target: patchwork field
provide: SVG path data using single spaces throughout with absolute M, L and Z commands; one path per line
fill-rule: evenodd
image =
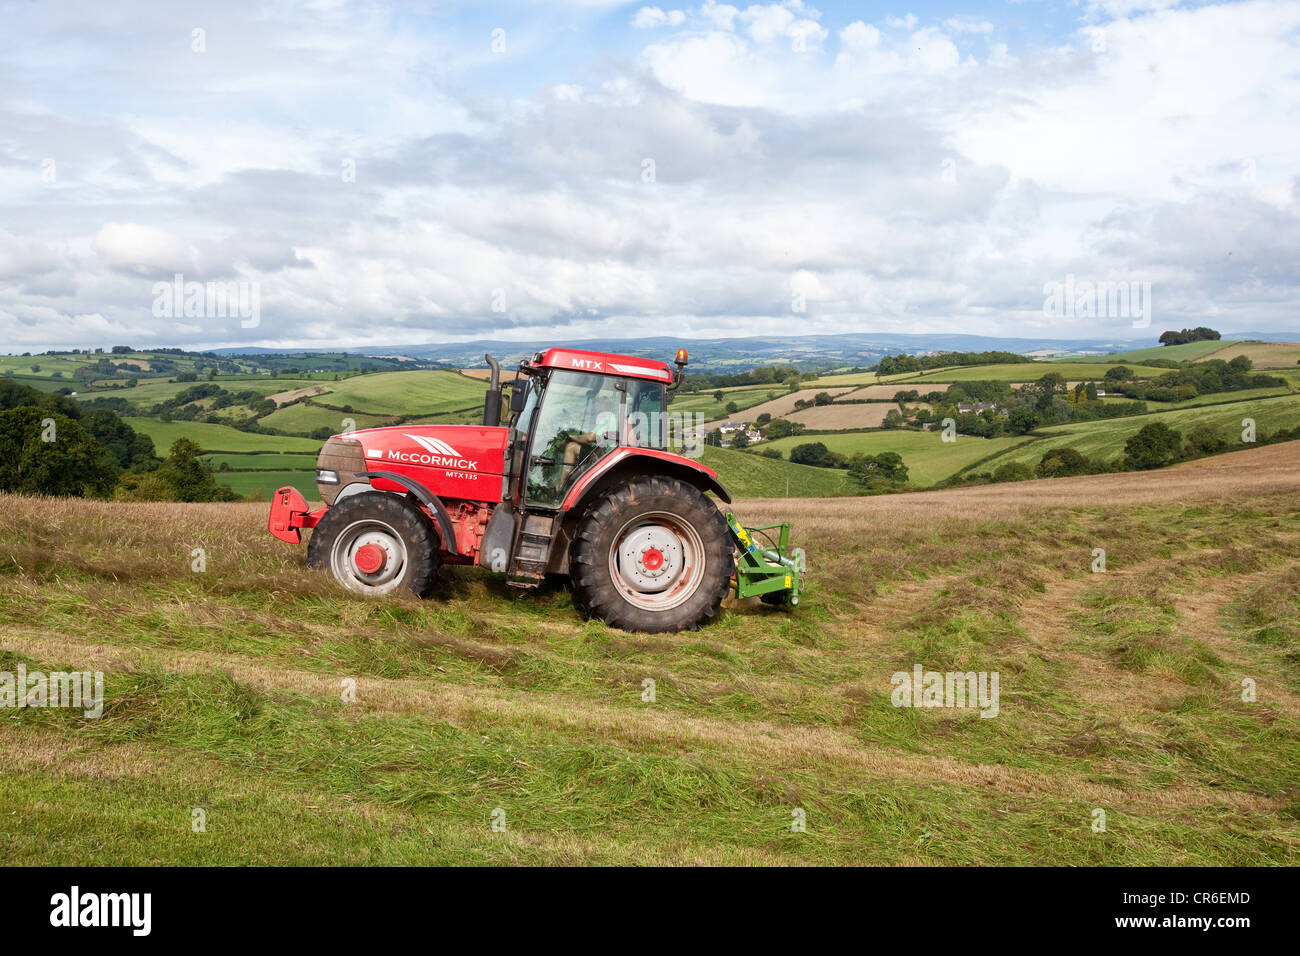
M 895 403 L 874 402 L 857 404 L 832 404 L 808 408 L 790 413 L 786 417 L 791 421 L 800 423 L 813 430 L 830 430 L 876 428 L 882 425 L 889 411 L 899 409 Z M 910 403 L 907 408 L 930 407 L 922 403 Z
M 103 670 L 107 704 L 99 720 L 65 710 L 19 709 L 0 720 L 0 854 L 14 864 L 251 864 L 408 863 L 1288 865 L 1300 864 L 1300 662 L 1300 443 L 1261 448 L 1162 471 L 853 500 L 741 501 L 737 510 L 749 523 L 788 517 L 811 565 L 805 603 L 792 613 L 744 602 L 700 633 L 635 636 L 579 620 L 564 590 L 520 595 L 480 571 L 447 572 L 434 599 L 353 600 L 303 566 L 303 549 L 270 538 L 262 505 L 127 505 L 0 496 L 0 668 Z M 913 668 L 999 673 L 997 717 L 973 710 L 893 707 L 893 674 Z M 1091 573 L 1094 548 L 1106 549 L 1106 573 Z M 206 571 L 192 572 L 192 548 L 206 549 Z M 194 808 L 206 812 L 206 833 L 190 829 Z M 1106 832 L 1093 832 L 1096 810 L 1106 813 Z M 796 809 L 807 832 L 791 832 Z
M 989 439 L 958 435 L 954 442 L 944 442 L 939 431 L 890 430 L 836 434 L 795 436 L 764 443 L 755 447 L 777 449 L 788 458 L 790 449 L 801 444 L 819 441 L 830 450 L 848 456 L 857 453 L 873 455 L 891 451 L 900 454 L 908 468 L 910 482 L 921 487 L 931 485 L 975 463 L 1023 443 L 1025 437 L 1008 437 Z

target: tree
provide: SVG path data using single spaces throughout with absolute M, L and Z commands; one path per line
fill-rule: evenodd
M 748 447 L 749 443 L 749 438 L 745 431 L 741 430 L 734 433 L 731 443 L 731 447 L 738 450 Z
M 219 501 L 237 500 L 237 496 L 230 489 L 215 482 L 211 469 L 200 457 L 201 447 L 189 439 L 180 438 L 173 442 L 168 458 L 158 472 L 172 487 L 175 500 L 186 502 Z
M 765 437 L 769 440 L 774 440 L 796 434 L 795 426 L 790 421 L 780 418 L 770 420 L 765 430 Z
M 1017 462 L 1009 462 L 1002 465 L 993 472 L 992 477 L 995 482 L 1004 482 L 1028 480 L 1034 478 L 1034 473 L 1027 465 Z
M 725 394 L 722 390 L 718 390 L 713 393 L 713 398 L 715 403 L 721 403 L 725 396 Z
M 728 415 L 735 415 L 739 410 L 738 406 L 734 401 L 726 403 L 725 410 Z
M 760 427 L 766 425 L 771 421 L 771 417 L 770 413 L 762 413 L 757 417 L 756 422 Z
M 1009 416 L 1009 424 L 1013 432 L 1020 434 L 1026 434 L 1038 426 L 1038 415 L 1032 406 L 1021 406 L 1013 409 Z
M 62 414 L 33 406 L 23 406 L 0 412 L 0 491 L 75 497 L 106 496 L 111 490 L 120 469 L 106 449 L 76 421 Z
M 814 406 L 824 406 L 832 403 L 832 396 L 827 392 L 819 392 L 814 397 Z
M 823 442 L 814 442 L 795 445 L 790 452 L 790 462 L 818 466 L 824 466 L 828 453 L 828 447 Z
M 1187 438 L 1186 451 L 1189 456 L 1217 454 L 1225 449 L 1228 444 L 1216 427 L 1207 423 L 1203 423 L 1192 429 Z
M 1146 469 L 1156 468 L 1169 464 L 1177 458 L 1182 446 L 1181 434 L 1164 423 L 1156 422 L 1145 426 L 1135 435 L 1129 438 L 1125 444 L 1124 456 L 1126 464 L 1133 468 Z
M 1046 478 L 1085 474 L 1090 470 L 1091 464 L 1088 458 L 1073 448 L 1065 447 L 1050 450 L 1041 459 L 1036 469 L 1037 476 Z
M 877 488 L 883 485 L 905 485 L 909 478 L 908 469 L 900 455 L 894 452 L 884 452 L 877 455 L 871 455 L 856 453 L 847 460 L 849 476 L 867 489 Z
M 721 447 L 722 443 L 722 434 L 720 430 L 715 428 L 707 433 L 704 440 L 705 445 L 716 447 Z

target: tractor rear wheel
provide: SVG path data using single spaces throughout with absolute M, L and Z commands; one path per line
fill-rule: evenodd
M 440 540 L 430 521 L 418 507 L 406 499 L 392 494 L 372 491 L 347 497 L 328 509 L 315 528 L 308 547 L 308 564 L 315 568 L 329 571 L 338 583 L 351 591 L 367 596 L 380 596 L 405 588 L 424 598 L 431 591 L 440 563 Z
M 693 485 L 671 478 L 641 476 L 609 491 L 585 512 L 575 529 L 570 558 L 570 573 L 576 606 L 585 614 L 627 631 L 662 632 L 696 628 L 717 616 L 734 570 L 734 556 L 724 518 L 710 500 Z

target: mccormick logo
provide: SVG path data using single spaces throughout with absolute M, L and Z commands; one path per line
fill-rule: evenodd
M 386 458 L 403 462 L 424 464 L 470 471 L 477 470 L 477 461 L 463 458 L 460 452 L 446 442 L 436 438 L 406 434 L 405 436 L 421 446 L 428 454 L 389 449 Z

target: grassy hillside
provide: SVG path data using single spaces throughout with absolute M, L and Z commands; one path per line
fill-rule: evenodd
M 772 448 L 779 450 L 788 458 L 791 447 L 810 442 L 821 442 L 830 450 L 848 456 L 856 453 L 875 454 L 890 451 L 899 453 L 908 467 L 910 483 L 923 487 L 931 485 L 982 459 L 996 454 L 1023 442 L 1024 437 L 1009 437 L 989 439 L 958 435 L 955 442 L 944 442 L 939 431 L 926 432 L 894 430 L 818 435 L 806 435 L 780 439 L 757 446 L 761 449 Z
M 454 372 L 422 370 L 380 373 L 354 377 L 339 383 L 329 385 L 330 392 L 316 399 L 321 403 L 336 407 L 349 405 L 363 412 L 378 415 L 410 415 L 452 411 L 482 404 L 485 388 L 484 384 Z
M 1300 638 L 1300 449 L 1293 443 L 1165 471 L 880 498 L 740 504 L 746 522 L 789 518 L 811 564 L 805 602 L 793 612 L 740 603 L 701 633 L 632 636 L 579 620 L 564 589 L 521 595 L 480 571 L 448 570 L 433 600 L 349 598 L 303 564 L 303 550 L 268 536 L 263 505 L 123 505 L 0 496 L 0 668 L 103 670 L 107 702 L 100 720 L 53 708 L 10 710 L 0 727 L 0 819 L 23 821 L 0 829 L 0 852 L 10 865 L 177 864 L 746 864 L 1299 865 L 1300 674 L 1293 650 Z M 913 668 L 1000 673 L 999 713 L 892 707 L 892 675 Z M 1090 573 L 1094 547 L 1107 549 L 1107 573 Z M 191 548 L 206 550 L 207 571 L 191 572 Z M 205 810 L 206 833 L 190 831 L 192 808 Z M 1241 680 L 1255 681 L 1258 700 L 1242 701 Z M 1106 810 L 1106 832 L 1092 831 L 1094 809 Z M 791 832 L 793 811 L 803 811 L 807 832 Z
M 734 497 L 830 497 L 855 493 L 854 484 L 848 480 L 846 471 L 820 468 L 765 458 L 760 455 L 705 445 L 701 462 L 717 471 L 720 480 Z
M 1294 370 L 1300 362 L 1300 343 L 1278 343 L 1245 342 L 1232 345 L 1211 357 L 1227 360 L 1243 355 L 1250 358 L 1256 369 L 1285 369 Z
M 1205 340 L 1169 346 L 1160 346 L 1111 354 L 1103 356 L 1073 357 L 1054 361 L 1060 362 L 1104 364 L 1108 367 L 1121 362 L 1140 362 L 1152 359 L 1166 359 L 1172 361 L 1192 361 L 1212 356 L 1216 358 L 1224 357 L 1212 354 L 1231 345 L 1231 341 L 1217 340 Z
M 205 451 L 241 452 L 246 451 L 318 452 L 321 442 L 312 439 L 267 435 L 243 432 L 225 425 L 196 422 L 163 422 L 152 419 L 127 417 L 125 421 L 137 431 L 146 434 L 152 439 L 159 454 L 165 456 L 172 443 L 179 438 L 187 438 L 196 442 Z
M 992 470 L 1005 463 L 1016 462 L 1034 466 L 1050 448 L 1068 446 L 1091 458 L 1109 460 L 1122 455 L 1125 441 L 1146 425 L 1156 421 L 1163 422 L 1185 435 L 1200 424 L 1214 425 L 1234 447 L 1240 446 L 1244 418 L 1254 418 L 1258 430 L 1269 431 L 1300 426 L 1300 394 L 1282 397 L 1211 406 L 1194 407 L 1174 411 L 1118 419 L 1072 424 L 1041 430 L 1041 437 L 1012 448 L 988 462 L 980 464 L 978 471 Z
M 357 428 L 366 428 L 392 423 L 395 418 L 365 414 L 358 412 L 346 413 L 314 405 L 299 403 L 280 408 L 258 420 L 262 425 L 289 433 L 308 434 L 322 427 L 331 429 L 333 434 L 344 430 L 343 419 L 351 419 Z M 330 401 L 330 396 L 321 396 L 322 400 Z
M 1062 362 L 1050 361 L 974 366 L 960 366 L 915 373 L 887 376 L 877 380 L 874 373 L 850 373 L 839 375 L 824 376 L 805 384 L 805 388 L 819 389 L 826 386 L 889 384 L 904 388 L 921 387 L 930 382 L 945 382 L 981 380 L 1019 383 L 1035 381 L 1048 373 L 1060 374 L 1070 381 L 1100 378 L 1107 368 L 1125 363 L 1113 362 L 1100 368 L 1095 364 L 1079 361 Z M 1168 370 L 1128 364 L 1138 378 L 1154 377 Z

